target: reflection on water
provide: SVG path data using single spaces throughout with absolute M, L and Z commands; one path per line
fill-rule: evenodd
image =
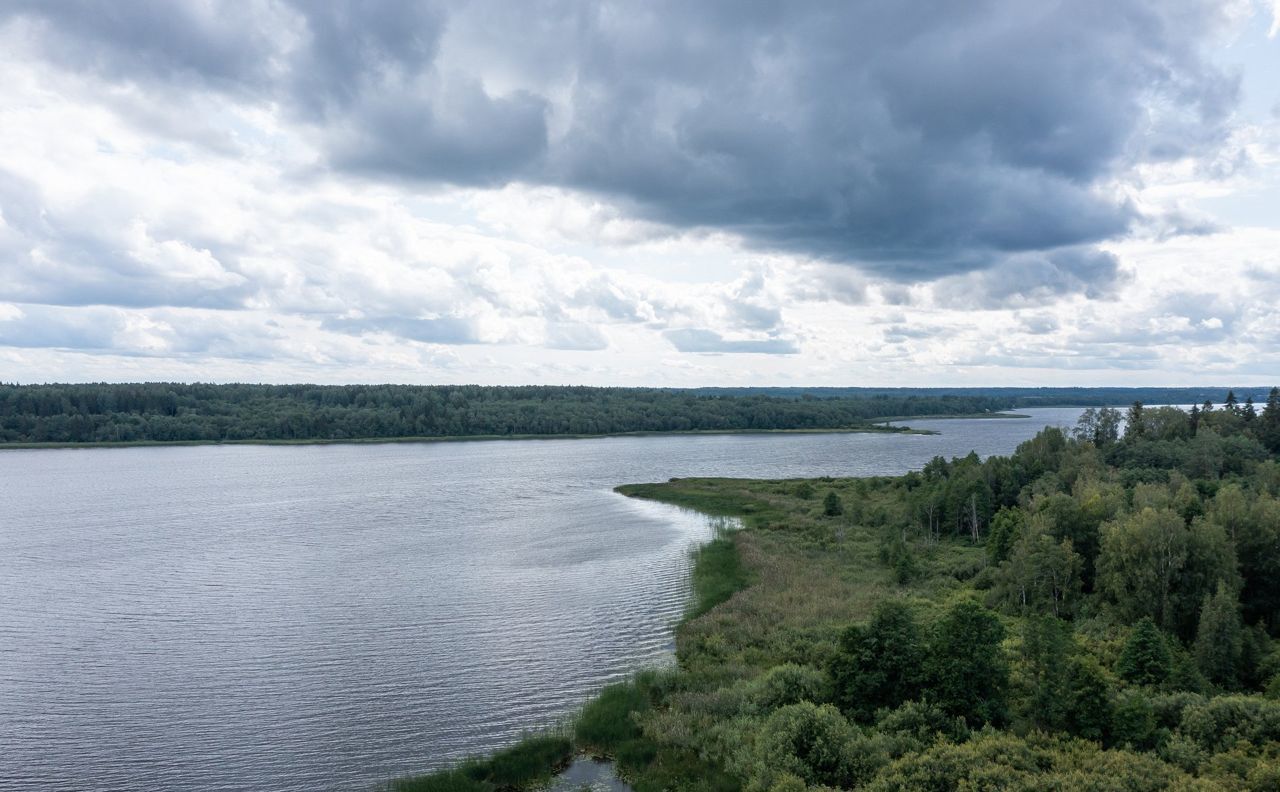
M 513 742 L 522 732 L 564 719 L 594 690 L 641 667 L 670 661 L 671 628 L 687 602 L 688 551 L 715 529 L 700 515 L 614 495 L 615 484 L 699 475 L 758 477 L 895 474 L 919 467 L 934 455 L 1007 453 L 1047 422 L 1073 423 L 1079 410 L 1036 410 L 1034 419 L 918 422 L 943 434 L 730 435 L 352 446 L 237 446 L 0 452 L 0 789 L 364 789 L 398 775 L 427 770 Z

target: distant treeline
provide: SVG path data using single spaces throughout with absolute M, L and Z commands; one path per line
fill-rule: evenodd
M 687 390 L 627 388 L 362 385 L 347 386 L 147 383 L 109 384 L 0 385 L 0 443 L 90 443 L 94 442 L 346 440 L 379 438 L 602 434 L 633 432 L 854 429 L 887 417 L 976 413 L 1006 409 L 1012 405 L 1007 397 L 923 392 L 899 396 L 800 398 L 758 394 L 723 395 Z
M 772 396 L 782 398 L 907 398 L 913 396 L 932 398 L 951 396 L 963 398 L 981 397 L 993 399 L 1018 407 L 1055 406 L 1123 406 L 1138 401 L 1148 405 L 1166 405 L 1187 406 L 1220 399 L 1230 389 L 1241 401 L 1250 397 L 1260 403 L 1267 398 L 1268 387 L 1212 387 L 988 387 L 918 388 L 803 387 L 753 388 L 718 387 L 692 389 L 696 394 L 736 396 L 748 394 Z

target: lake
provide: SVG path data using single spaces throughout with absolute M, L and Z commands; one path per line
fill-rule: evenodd
M 711 521 L 690 512 L 624 498 L 610 491 L 617 484 L 701 475 L 764 478 L 900 474 L 940 455 L 1007 453 L 1046 424 L 1074 425 L 1079 409 L 1035 409 L 1027 419 L 912 421 L 938 435 L 842 434 L 718 435 L 367 445 L 163 447 L 0 451 L 0 789 L 368 790 L 397 775 L 425 771 L 500 746 L 572 712 L 591 692 L 642 667 L 671 662 L 671 628 L 687 603 L 689 551 L 713 533 Z

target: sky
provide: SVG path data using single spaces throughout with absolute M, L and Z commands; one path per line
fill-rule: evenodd
M 1280 0 L 1010 0 L 866 2 L 727 0 L 629 2 L 333 0 L 0 0 L 0 382 L 193 381 L 654 385 L 1273 385 L 1280 373 Z

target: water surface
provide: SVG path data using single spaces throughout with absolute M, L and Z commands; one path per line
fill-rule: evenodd
M 597 687 L 670 657 L 671 627 L 687 601 L 688 551 L 713 530 L 695 514 L 615 495 L 615 484 L 702 475 L 766 478 L 895 474 L 918 468 L 935 455 L 1007 453 L 1046 423 L 1073 423 L 1080 410 L 1040 409 L 1030 419 L 917 421 L 943 434 L 721 435 L 383 445 L 158 447 L 0 451 L 0 789 L 357 790 L 507 744 L 522 732 L 563 718 Z

